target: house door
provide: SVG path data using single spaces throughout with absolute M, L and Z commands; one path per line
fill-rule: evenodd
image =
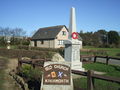
M 34 46 L 37 47 L 37 41 L 34 41 Z

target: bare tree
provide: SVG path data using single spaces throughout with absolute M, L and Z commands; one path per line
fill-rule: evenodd
M 25 31 L 21 28 L 13 28 L 13 29 L 8 27 L 4 28 L 0 27 L 0 36 L 3 36 L 4 41 L 5 41 L 9 38 L 11 37 L 11 39 L 13 43 L 20 42 L 20 39 L 23 39 L 24 36 L 26 35 L 26 31 Z M 22 37 L 22 38 L 21 38 L 21 37 Z

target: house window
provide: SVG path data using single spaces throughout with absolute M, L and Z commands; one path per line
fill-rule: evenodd
M 41 44 L 44 44 L 44 41 L 42 39 Z
M 63 45 L 63 40 L 58 40 L 58 45 Z
M 66 35 L 66 31 L 62 31 L 62 35 L 65 36 Z

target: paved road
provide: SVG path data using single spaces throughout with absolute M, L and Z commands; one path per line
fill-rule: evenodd
M 120 67 L 120 60 L 113 59 L 109 59 L 109 60 L 108 64 L 115 65 L 119 65 Z M 101 58 L 97 58 L 97 62 L 101 62 L 106 63 L 106 59 Z M 92 61 L 94 60 L 93 58 Z

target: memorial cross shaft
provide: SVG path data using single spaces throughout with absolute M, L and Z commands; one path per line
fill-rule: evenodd
M 77 70 L 84 71 L 84 68 L 82 68 L 82 62 L 80 62 L 80 47 L 81 43 L 78 39 L 78 35 L 76 31 L 76 23 L 75 12 L 75 8 L 72 7 L 71 10 L 70 16 L 71 14 L 70 18 L 69 33 L 68 40 L 65 40 L 64 42 L 65 46 L 65 50 L 64 55 L 65 61 L 70 62 L 71 63 L 71 67 L 73 70 Z

